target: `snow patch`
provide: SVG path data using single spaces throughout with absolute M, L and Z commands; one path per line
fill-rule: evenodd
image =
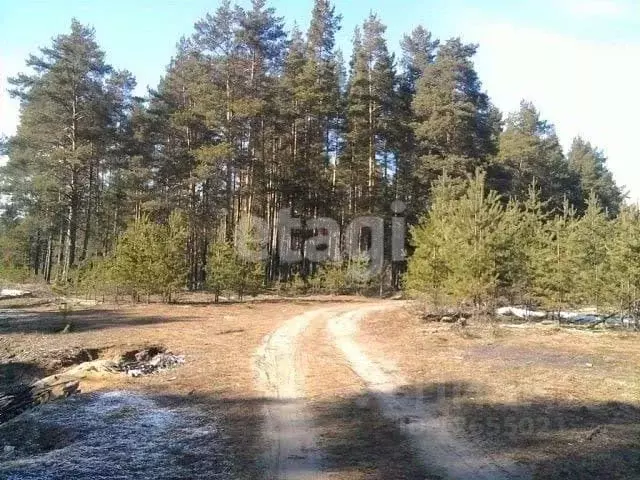
M 498 316 L 509 317 L 515 317 L 525 319 L 536 319 L 553 318 L 566 321 L 564 323 L 571 325 L 593 326 L 603 324 L 608 327 L 638 328 L 640 322 L 634 317 L 618 315 L 607 315 L 597 314 L 594 310 L 572 311 L 555 311 L 551 312 L 531 310 L 527 308 L 523 308 L 511 306 L 497 308 L 495 312 Z
M 16 289 L 0 289 L 0 299 L 18 298 L 23 297 L 30 296 L 32 292 Z
M 524 308 L 512 307 L 509 306 L 496 309 L 496 314 L 500 316 L 514 316 L 520 318 L 544 318 L 547 316 L 547 312 L 541 311 L 537 311 Z

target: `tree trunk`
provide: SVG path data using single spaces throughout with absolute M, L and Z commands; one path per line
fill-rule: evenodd
M 46 283 L 50 283 L 51 279 L 51 275 L 53 255 L 53 234 L 51 230 L 50 230 L 47 242 L 47 250 L 45 263 L 44 270 L 44 276 Z
M 86 210 L 85 229 L 84 233 L 82 249 L 80 257 L 81 262 L 87 258 L 88 248 L 91 233 L 92 211 L 93 207 L 92 203 L 93 183 L 93 166 L 91 163 L 89 173 L 89 179 L 88 194 Z
M 61 279 L 62 272 L 62 268 L 65 257 L 65 248 L 66 238 L 65 233 L 66 231 L 63 223 L 60 227 L 59 232 L 58 246 L 57 265 L 56 279 L 57 281 Z
M 75 263 L 75 259 L 77 235 L 78 211 L 78 195 L 76 190 L 77 186 L 77 174 L 75 171 L 72 178 L 72 193 L 68 211 L 67 232 L 65 246 L 65 256 L 66 260 L 64 264 L 62 279 L 65 283 L 68 280 L 69 274 Z
M 40 270 L 41 256 L 41 233 L 39 227 L 36 234 L 35 249 L 33 261 L 33 268 L 35 276 L 38 276 Z

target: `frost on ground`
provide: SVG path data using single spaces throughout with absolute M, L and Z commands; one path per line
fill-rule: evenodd
M 63 402 L 50 403 L 25 413 L 0 427 L 0 437 L 4 450 L 0 447 L 0 477 L 15 480 L 99 479 L 180 478 L 232 479 L 230 459 L 217 428 L 211 419 L 191 408 L 166 408 L 146 396 L 123 391 L 114 391 L 72 397 Z
M 441 478 L 494 480 L 523 479 L 530 478 L 528 473 L 507 461 L 495 458 L 490 458 L 470 444 L 455 430 L 448 420 L 440 415 L 436 405 L 432 406 L 407 396 L 400 395 L 400 389 L 408 383 L 386 362 L 381 362 L 367 356 L 355 339 L 358 328 L 358 322 L 367 314 L 384 308 L 372 307 L 348 312 L 330 319 L 327 326 L 337 346 L 342 352 L 354 371 L 365 383 L 369 391 L 377 400 L 385 416 L 399 425 L 412 441 L 414 448 L 425 466 Z

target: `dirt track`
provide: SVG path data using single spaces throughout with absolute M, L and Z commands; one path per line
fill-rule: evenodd
M 405 383 L 400 372 L 395 372 L 387 359 L 370 359 L 354 337 L 358 329 L 358 322 L 367 314 L 401 307 L 401 304 L 383 303 L 347 308 L 316 309 L 292 318 L 266 337 L 257 351 L 255 364 L 259 386 L 272 401 L 265 405 L 265 441 L 268 451 L 269 478 L 290 479 L 325 478 L 322 460 L 323 456 L 318 447 L 313 418 L 305 404 L 304 373 L 300 371 L 300 337 L 312 322 L 319 323 L 330 332 L 329 336 L 320 336 L 319 343 L 330 339 L 351 367 L 355 381 L 360 380 L 366 385 L 367 393 L 376 399 L 383 415 L 395 424 L 401 425 L 404 433 L 410 438 L 414 451 L 428 472 L 440 478 L 491 480 L 529 478 L 528 474 L 512 465 L 486 456 L 463 439 L 461 434 L 453 429 L 435 408 L 398 393 Z
M 329 297 L 300 299 L 263 299 L 254 303 L 212 305 L 207 301 L 178 305 L 109 305 L 78 309 L 67 314 L 39 305 L 4 310 L 0 316 L 0 381 L 2 387 L 73 369 L 77 363 L 110 358 L 148 345 L 160 345 L 186 357 L 186 363 L 175 370 L 139 378 L 116 375 L 81 379 L 81 394 L 31 410 L 0 426 L 0 479 L 73 478 L 88 480 L 117 477 L 125 480 L 141 478 L 140 465 L 160 478 L 388 480 L 439 479 L 515 479 L 522 478 L 575 480 L 611 478 L 636 479 L 640 462 L 640 407 L 637 403 L 639 360 L 636 335 L 571 331 L 549 328 L 508 329 L 495 324 L 476 324 L 465 327 L 425 321 L 402 302 Z M 67 324 L 73 324 L 70 333 L 61 334 Z
M 303 375 L 299 372 L 296 345 L 298 338 L 308 326 L 310 322 L 331 312 L 330 308 L 311 311 L 288 320 L 275 331 L 265 337 L 264 341 L 256 352 L 255 361 L 259 387 L 264 393 L 267 400 L 264 408 L 266 445 L 268 449 L 266 462 L 274 478 L 282 479 L 297 478 L 314 478 L 319 470 L 321 460 L 313 433 L 313 425 L 312 420 L 304 404 L 304 394 Z

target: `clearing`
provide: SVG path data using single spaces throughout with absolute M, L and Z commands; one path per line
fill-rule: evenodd
M 68 369 L 83 362 L 131 357 L 143 348 L 160 348 L 185 357 L 185 363 L 173 369 L 138 377 L 100 372 L 81 376 L 80 393 L 36 407 L 0 425 L 0 477 L 16 479 L 49 478 L 139 478 L 142 470 L 155 478 L 282 479 L 491 479 L 552 478 L 573 479 L 640 478 L 640 391 L 638 335 L 633 333 L 568 330 L 533 324 L 521 328 L 489 323 L 466 326 L 424 322 L 408 302 L 342 297 L 319 297 L 293 300 L 269 299 L 245 303 L 212 305 L 200 296 L 191 303 L 178 305 L 78 306 L 63 311 L 36 298 L 0 301 L 0 379 L 4 391 Z

